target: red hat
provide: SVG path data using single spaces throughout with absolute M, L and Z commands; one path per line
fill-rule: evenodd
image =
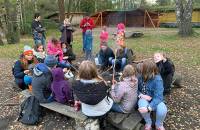
M 27 45 L 25 45 L 24 48 L 24 52 L 23 53 L 24 55 L 28 55 L 32 54 L 33 56 L 33 51 L 31 47 Z

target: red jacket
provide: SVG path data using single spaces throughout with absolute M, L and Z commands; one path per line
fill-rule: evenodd
M 82 28 L 82 32 L 86 32 L 86 30 L 90 29 L 91 30 L 95 27 L 94 22 L 92 18 L 86 19 L 87 18 L 83 18 L 80 23 L 80 28 Z M 87 25 L 87 23 L 88 23 L 88 24 Z

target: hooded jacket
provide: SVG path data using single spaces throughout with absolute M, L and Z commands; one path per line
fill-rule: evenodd
M 61 103 L 66 103 L 69 99 L 70 101 L 72 96 L 69 83 L 64 79 L 64 74 L 62 69 L 60 68 L 56 68 L 52 70 L 53 81 L 51 85 L 51 89 L 53 94 L 54 99 L 58 102 Z
M 50 101 L 46 100 L 48 99 L 51 93 L 50 87 L 52 80 L 52 76 L 51 72 L 47 66 L 43 63 L 38 63 L 40 64 L 37 64 L 33 70 L 32 88 L 33 95 L 42 103 L 46 103 Z
M 119 104 L 120 107 L 124 113 L 127 113 L 131 112 L 131 111 L 136 104 L 137 102 L 137 95 L 138 85 L 138 81 L 136 77 L 132 77 L 132 80 L 129 76 L 129 78 L 124 78 L 123 81 L 119 82 L 120 83 L 115 84 L 114 89 L 113 88 L 110 92 L 111 96 L 115 103 Z
M 81 102 L 81 106 L 83 114 L 84 114 L 87 116 L 93 117 L 94 116 L 101 116 L 107 113 L 111 108 L 113 104 L 113 100 L 107 96 L 109 94 L 107 94 L 109 87 L 102 81 L 100 82 L 96 80 L 85 80 L 82 79 L 78 80 L 74 83 L 72 88 L 74 92 L 77 97 Z

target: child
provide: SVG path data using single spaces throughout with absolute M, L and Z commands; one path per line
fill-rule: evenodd
M 33 72 L 32 87 L 32 92 L 34 96 L 38 99 L 40 103 L 47 103 L 52 101 L 51 92 L 50 88 L 52 81 L 52 76 L 50 68 L 48 68 L 44 63 L 40 63 L 36 65 L 33 70 L 34 74 Z
M 112 61 L 114 58 L 115 57 L 113 51 L 109 46 L 108 48 L 107 42 L 103 42 L 101 45 L 101 48 L 98 54 L 98 62 L 101 66 L 102 71 L 103 70 L 109 66 L 110 65 L 112 65 Z
M 144 130 L 150 130 L 152 129 L 151 124 L 152 126 L 152 120 L 150 115 L 151 111 L 155 111 L 156 113 L 156 120 L 155 124 L 156 126 L 156 130 L 165 130 L 163 126 L 163 123 L 167 113 L 167 108 L 163 101 L 163 89 L 164 91 L 163 83 L 162 79 L 158 72 L 156 64 L 151 60 L 145 60 L 142 65 L 141 75 L 138 79 L 138 90 L 139 94 L 138 109 L 145 121 L 146 122 Z
M 114 101 L 114 103 L 111 109 L 113 111 L 123 113 L 130 113 L 131 111 L 135 106 L 137 102 L 137 97 L 138 81 L 135 75 L 135 71 L 134 67 L 130 65 L 126 65 L 123 71 L 122 77 L 120 78 L 123 80 L 117 83 L 116 82 L 116 81 L 112 82 L 114 83 L 110 92 L 111 96 Z
M 125 46 L 125 41 L 124 43 L 125 35 L 125 25 L 123 23 L 119 23 L 117 26 L 117 30 L 116 39 L 116 44 L 119 45 Z
M 52 68 L 53 83 L 52 81 L 51 87 L 52 93 L 55 100 L 60 103 L 66 103 L 70 101 L 71 99 L 72 101 L 72 94 L 70 89 L 70 85 L 67 80 L 64 79 L 64 73 L 62 69 L 60 68 L 54 68 L 53 70 Z
M 131 49 L 125 48 L 127 47 L 123 44 L 124 45 L 119 45 L 117 50 L 116 51 L 116 62 L 114 58 L 112 61 L 112 62 L 113 67 L 115 63 L 115 69 L 121 71 L 122 71 L 126 64 L 131 63 L 133 59 L 133 53 Z
M 103 42 L 109 43 L 108 42 L 109 35 L 107 31 L 107 27 L 105 26 L 104 25 L 100 34 L 100 49 Z
M 44 64 L 48 66 L 47 67 L 51 70 L 52 68 L 56 68 L 56 67 L 58 63 L 58 62 L 57 58 L 53 55 L 47 55 L 44 60 Z
M 49 55 L 53 55 L 57 57 L 58 57 L 58 67 L 65 68 L 70 68 L 70 64 L 66 63 L 63 59 L 63 52 L 61 47 L 61 43 L 55 38 L 51 38 L 53 39 L 49 41 L 47 47 L 48 56 Z
M 65 18 L 64 22 L 63 23 L 60 28 L 60 30 L 62 34 L 61 33 L 61 38 L 60 39 L 61 43 L 67 43 L 67 44 L 71 46 L 69 47 L 72 47 L 71 43 L 73 40 L 73 34 L 71 34 L 75 31 L 74 30 L 71 25 L 71 23 L 70 23 L 68 18 Z
M 92 118 L 105 116 L 104 115 L 111 109 L 113 102 L 113 101 L 111 98 L 107 97 L 107 92 L 109 88 L 106 84 L 103 79 L 98 76 L 97 69 L 94 63 L 90 61 L 83 61 L 80 65 L 79 69 L 78 78 L 74 84 L 73 83 L 72 88 L 76 96 L 80 101 L 83 114 Z M 75 100 L 75 105 L 76 107 L 77 103 Z
M 24 89 L 28 88 L 28 85 L 30 85 L 32 80 L 31 74 L 32 68 L 34 65 L 38 63 L 37 59 L 33 56 L 33 52 L 31 47 L 27 45 L 24 46 L 24 51 L 22 55 L 21 54 L 20 59 L 15 62 L 13 69 L 13 73 L 15 80 L 16 83 L 19 87 L 20 88 L 24 90 Z
M 50 55 L 58 56 L 60 62 L 61 61 L 63 60 L 63 54 L 61 46 L 61 44 L 56 38 L 52 38 L 49 42 L 48 40 L 47 49 L 47 54 Z
M 39 43 L 35 45 L 33 52 L 34 55 L 40 63 L 43 63 L 46 55 L 45 54 L 44 48 L 42 44 L 40 43 Z
M 46 41 L 45 32 L 46 30 L 41 23 L 41 15 L 39 13 L 35 13 L 33 22 L 32 23 L 33 38 L 35 42 L 35 44 L 42 43 L 43 46 L 45 46 L 45 39 Z
M 170 62 L 168 58 L 165 57 L 163 53 L 158 53 L 160 52 L 154 54 L 154 61 L 156 64 L 159 70 L 161 76 L 163 80 L 164 86 L 164 94 L 169 94 L 171 90 L 172 81 L 174 74 L 174 65 Z
M 63 60 L 69 62 L 70 63 L 74 60 L 76 59 L 76 55 L 73 53 L 72 49 L 69 44 L 62 43 L 61 46 L 62 44 L 62 49 L 64 57 L 63 56 Z

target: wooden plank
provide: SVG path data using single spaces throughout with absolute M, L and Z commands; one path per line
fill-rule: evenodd
M 49 103 L 40 103 L 41 106 L 49 109 L 64 115 L 77 119 L 81 120 L 85 120 L 88 118 L 84 115 L 79 111 L 78 112 L 76 111 L 75 111 L 74 107 L 72 107 L 56 102 L 53 102 Z M 26 97 L 32 96 L 31 95 L 31 93 L 27 90 L 25 90 L 20 93 Z

